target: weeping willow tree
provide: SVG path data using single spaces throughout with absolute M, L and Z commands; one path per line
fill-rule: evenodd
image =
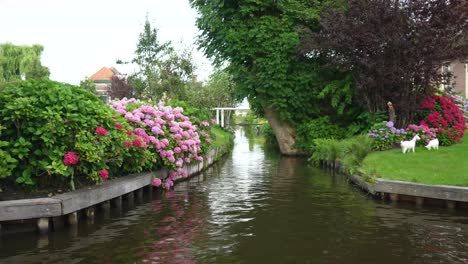
M 8 43 L 0 44 L 0 84 L 18 80 L 22 80 L 48 78 L 50 73 L 48 68 L 41 64 L 41 55 L 44 49 L 42 45 L 24 46 L 19 46 Z

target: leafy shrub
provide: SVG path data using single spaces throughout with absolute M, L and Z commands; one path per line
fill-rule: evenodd
M 343 168 L 350 174 L 356 173 L 357 169 L 361 167 L 363 162 L 365 158 L 371 151 L 373 146 L 373 142 L 370 138 L 365 135 L 360 135 L 358 136 L 343 140 L 341 143 L 343 148 L 342 155 L 340 158 L 342 161 Z
M 266 123 L 262 125 L 260 129 L 261 134 L 265 137 L 266 141 L 270 143 L 271 144 L 277 144 L 277 142 L 276 137 L 272 128 L 269 123 Z
M 364 159 L 372 149 L 372 139 L 365 135 L 360 135 L 354 137 L 341 140 L 331 139 L 318 139 L 314 140 L 313 153 L 309 160 L 315 163 L 322 161 L 330 161 L 341 160 L 342 164 L 344 170 L 351 174 L 355 173 L 357 169 L 361 166 Z
M 346 138 L 370 131 L 375 124 L 383 122 L 388 118 L 386 112 L 381 111 L 373 112 L 373 113 L 365 111 L 360 111 L 354 118 L 352 123 L 348 125 L 347 129 Z
M 331 122 L 328 116 L 324 116 L 299 125 L 297 129 L 297 133 L 298 139 L 296 145 L 297 148 L 305 150 L 311 150 L 311 146 L 313 148 L 315 139 L 325 138 L 334 139 L 339 139 L 343 138 L 347 130 Z
M 0 133 L 0 149 L 3 157 L 8 157 L 2 161 L 0 180 L 31 186 L 39 183 L 46 186 L 53 184 L 60 185 L 69 182 L 73 190 L 75 179 L 79 182 L 89 181 L 100 182 L 103 174 L 99 171 L 111 169 L 111 176 L 117 176 L 124 173 L 139 171 L 152 168 L 152 154 L 147 149 L 126 147 L 124 143 L 134 138 L 124 132 L 131 127 L 124 119 L 113 119 L 115 112 L 92 93 L 78 87 L 48 80 L 40 81 L 27 81 L 9 84 L 0 93 L 0 123 L 3 127 Z M 74 164 L 64 165 L 64 155 L 69 152 L 73 152 L 78 158 Z
M 401 129 L 395 128 L 393 122 L 389 121 L 380 122 L 375 124 L 371 129 L 367 135 L 372 139 L 372 150 L 384 150 L 391 149 L 395 144 L 399 142 L 406 137 L 406 133 L 405 129 Z
M 466 127 L 462 110 L 454 103 L 454 99 L 449 96 L 442 96 L 432 95 L 425 100 L 421 106 L 422 112 L 422 119 L 419 124 L 437 129 L 437 137 L 442 145 L 448 146 L 459 142 L 461 138 L 463 138 Z
M 341 145 L 341 141 L 334 139 L 330 139 L 320 138 L 314 140 L 312 150 L 312 155 L 309 159 L 309 161 L 313 161 L 315 163 L 322 161 L 326 161 L 333 162 L 337 159 L 342 157 L 341 153 L 342 151 Z

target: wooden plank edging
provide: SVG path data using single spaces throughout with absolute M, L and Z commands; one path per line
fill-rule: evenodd
M 374 185 L 375 192 L 388 193 L 392 193 L 420 197 L 455 201 L 464 202 L 468 202 L 468 188 L 466 187 L 451 186 L 445 185 L 431 185 L 418 183 L 398 181 L 394 180 L 385 180 L 379 178 Z
M 137 174 L 132 174 L 111 180 L 98 185 L 87 187 L 74 191 L 58 195 L 48 198 L 24 199 L 4 201 L 0 201 L 0 221 L 7 221 L 41 218 L 55 217 L 68 214 L 109 200 L 132 192 L 151 184 L 151 180 L 154 175 L 160 178 L 165 178 L 169 171 L 165 168 L 156 171 Z M 211 150 L 204 161 L 184 166 L 182 169 L 188 172 L 188 178 L 202 171 L 215 162 L 218 154 L 220 154 L 220 149 L 216 148 Z M 179 177 L 177 180 L 187 179 Z

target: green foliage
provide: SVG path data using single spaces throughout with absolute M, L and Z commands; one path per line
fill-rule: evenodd
M 341 154 L 343 150 L 341 144 L 341 142 L 335 139 L 323 138 L 318 138 L 313 140 L 313 153 L 309 160 L 315 163 L 319 163 L 321 161 L 329 161 L 333 162 L 342 156 Z
M 322 161 L 335 162 L 336 160 L 340 160 L 343 167 L 349 174 L 354 174 L 361 165 L 365 157 L 370 153 L 372 141 L 366 135 L 361 135 L 343 140 L 331 139 L 325 139 L 323 138 L 314 140 L 313 153 L 309 160 L 315 163 L 318 163 Z
M 210 117 L 212 116 L 212 111 L 209 109 L 201 108 L 192 106 L 192 105 L 185 101 L 175 100 L 171 100 L 168 105 L 170 105 L 173 107 L 179 107 L 183 108 L 184 112 L 184 116 L 185 115 L 191 118 L 191 122 L 199 124 L 200 123 L 204 121 L 210 121 Z
M 183 100 L 187 100 L 189 90 L 193 84 L 194 76 L 195 64 L 192 57 L 192 51 L 189 47 L 179 52 L 173 47 L 171 42 L 166 42 L 162 43 L 158 40 L 157 29 L 152 27 L 147 17 L 143 30 L 140 34 L 135 52 L 135 57 L 130 61 L 138 67 L 137 71 L 129 76 L 128 82 L 134 90 L 136 98 L 156 101 L 161 100 L 166 101 L 172 99 Z M 118 60 L 117 63 L 129 63 Z
M 26 46 L 17 46 L 10 43 L 0 44 L 0 84 L 25 79 L 25 80 L 47 78 L 50 73 L 48 68 L 41 65 L 40 58 L 44 47 L 40 45 Z
M 358 171 L 356 170 L 361 167 L 366 156 L 371 152 L 372 148 L 372 140 L 365 135 L 358 135 L 360 136 L 353 137 L 342 141 L 343 146 L 343 150 L 341 158 L 343 168 L 345 168 L 349 174 L 354 174 Z
M 96 94 L 96 85 L 93 80 L 89 79 L 90 78 L 86 78 L 82 80 L 81 79 L 79 86 L 84 89 L 93 93 Z
M 297 131 L 298 139 L 296 145 L 299 149 L 308 150 L 314 146 L 314 140 L 324 138 L 335 139 L 339 139 L 343 138 L 346 133 L 346 129 L 332 123 L 329 117 L 325 116 L 323 117 L 317 118 L 310 121 L 302 124 L 297 127 Z
M 266 142 L 273 144 L 277 142 L 276 137 L 273 130 L 270 125 L 269 123 L 264 123 L 260 128 L 260 132 L 263 136 L 265 138 Z
M 148 150 L 124 147 L 124 142 L 131 139 L 124 131 L 131 128 L 122 117 L 114 121 L 113 116 L 115 112 L 106 105 L 95 95 L 90 92 L 79 87 L 51 81 L 24 81 L 10 84 L 0 91 L 0 151 L 2 155 L 0 180 L 26 185 L 62 185 L 69 182 L 72 175 L 79 182 L 101 182 L 97 171 L 108 168 L 111 176 L 117 176 L 125 173 L 138 171 L 151 168 L 153 156 Z M 74 152 L 79 158 L 79 164 L 72 166 L 65 166 L 63 160 L 66 152 Z M 95 132 L 98 127 L 106 128 L 108 132 L 107 136 L 99 135 Z M 122 130 L 116 129 L 117 122 L 123 126 Z
M 301 29 L 305 25 L 311 28 L 317 28 L 320 11 L 324 5 L 328 5 L 328 0 L 321 3 L 316 1 L 308 2 L 294 0 L 290 1 L 233 1 L 225 2 L 201 0 L 190 0 L 191 5 L 198 10 L 200 16 L 197 20 L 197 24 L 202 33 L 199 39 L 199 46 L 219 65 L 229 62 L 227 69 L 232 76 L 242 97 L 248 97 L 254 110 L 261 114 L 266 106 L 278 112 L 281 119 L 298 123 L 324 115 L 334 115 L 338 113 L 345 113 L 344 109 L 350 104 L 350 97 L 353 93 L 350 79 L 345 79 L 348 75 L 324 68 L 320 58 L 308 55 L 298 55 L 298 48 Z M 329 103 L 328 98 L 332 101 L 333 106 Z
M 386 120 L 387 120 L 388 117 L 386 113 L 382 111 L 372 112 L 362 111 L 358 111 L 356 116 L 353 116 L 352 119 L 353 120 L 350 125 L 348 125 L 347 133 L 346 137 L 350 137 L 357 134 L 370 131 L 373 125 L 377 123 L 381 123 Z
M 236 90 L 236 85 L 232 78 L 232 76 L 225 70 L 217 68 L 210 76 L 208 82 L 205 84 L 201 84 L 197 86 L 193 84 L 188 91 L 188 97 L 187 101 L 189 101 L 191 105 L 196 107 L 209 109 L 216 107 L 235 107 L 236 103 L 240 102 L 240 98 L 238 98 Z

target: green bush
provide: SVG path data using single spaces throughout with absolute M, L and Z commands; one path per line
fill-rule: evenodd
M 0 91 L 0 153 L 2 157 L 0 164 L 0 183 L 5 183 L 33 186 L 37 185 L 41 186 L 62 185 L 69 182 L 74 189 L 74 182 L 100 182 L 102 177 L 101 170 L 109 170 L 109 175 L 116 176 L 130 172 L 136 172 L 153 167 L 153 155 L 146 149 L 127 147 L 124 143 L 132 139 L 124 132 L 131 127 L 123 118 L 114 117 L 115 112 L 101 101 L 96 95 L 79 87 L 52 81 L 42 80 L 40 81 L 26 81 L 8 84 L 5 88 Z M 79 159 L 78 163 L 68 166 L 64 164 L 64 155 L 69 152 L 74 152 Z M 105 135 L 96 133 L 99 127 L 106 131 Z M 119 129 L 115 126 L 119 123 Z
M 334 124 L 333 125 L 328 116 L 324 116 L 299 125 L 297 129 L 297 140 L 296 147 L 303 150 L 309 151 L 313 148 L 315 139 L 325 138 L 332 139 L 340 139 L 344 137 L 346 133 L 346 129 Z
M 318 139 L 314 140 L 314 145 L 312 149 L 312 155 L 308 160 L 317 163 L 324 161 L 333 162 L 337 160 L 340 160 L 345 171 L 351 174 L 355 173 L 357 169 L 361 166 L 364 159 L 371 150 L 372 148 L 372 140 L 364 135 L 361 135 L 342 140 L 330 139 Z
M 354 174 L 357 170 L 357 169 L 361 167 L 363 162 L 365 158 L 372 150 L 372 146 L 373 142 L 370 138 L 365 135 L 360 135 L 341 141 L 343 149 L 340 159 L 342 162 L 342 166 L 346 169 L 349 174 Z
M 272 128 L 269 123 L 264 123 L 260 128 L 260 132 L 265 138 L 266 142 L 270 143 L 271 144 L 277 144 L 277 142 L 276 137 Z
M 320 139 L 315 139 L 313 143 L 312 154 L 311 158 L 308 159 L 314 163 L 318 163 L 321 161 L 326 161 L 333 162 L 338 159 L 341 158 L 343 149 L 342 150 L 341 141 L 335 139 L 331 139 L 319 138 Z

